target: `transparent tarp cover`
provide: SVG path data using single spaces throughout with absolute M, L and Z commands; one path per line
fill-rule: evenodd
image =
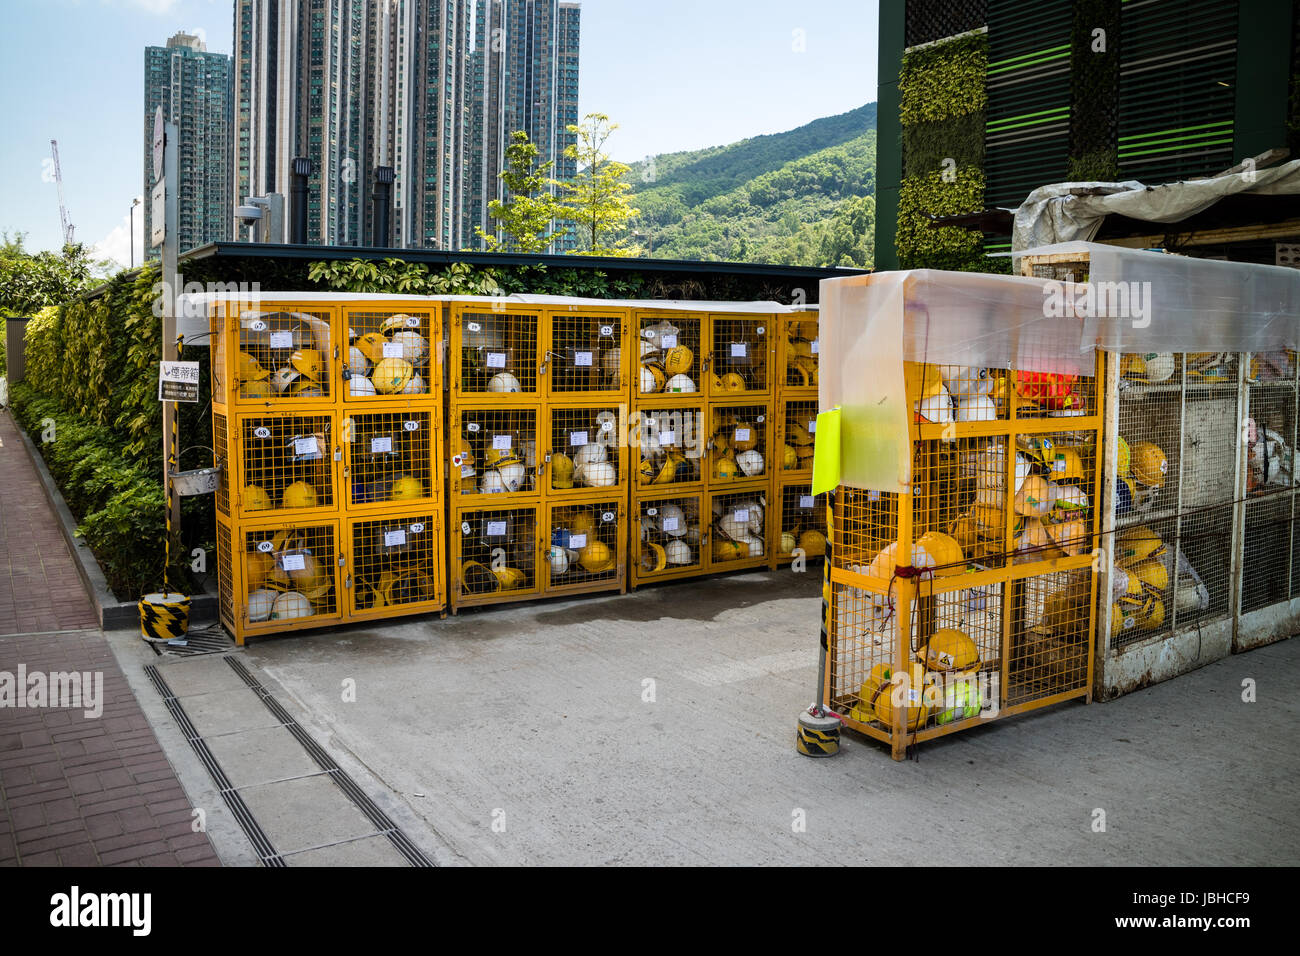
M 841 408 L 841 483 L 848 487 L 903 493 L 909 491 L 911 462 L 903 361 L 1073 374 L 1092 374 L 1096 348 L 1125 352 L 1258 352 L 1300 348 L 1300 271 L 1279 267 L 1196 259 L 1080 242 L 1027 250 L 1028 254 L 1073 254 L 1090 260 L 1088 285 L 1025 277 L 918 270 L 823 280 L 820 287 L 821 339 L 820 409 Z

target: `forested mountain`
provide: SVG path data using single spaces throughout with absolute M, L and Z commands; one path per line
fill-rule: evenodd
M 633 202 L 642 212 L 635 227 L 640 243 L 655 258 L 768 262 L 803 265 L 871 265 L 874 227 L 874 188 L 876 103 L 843 114 L 820 119 L 792 131 L 751 138 L 726 146 L 659 156 L 633 165 L 628 177 L 634 188 Z

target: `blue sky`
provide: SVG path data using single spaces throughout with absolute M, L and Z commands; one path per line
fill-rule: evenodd
M 720 145 L 750 136 L 793 128 L 816 118 L 843 112 L 875 99 L 878 0 L 583 0 L 580 109 L 607 113 L 622 126 L 609 144 L 613 155 L 628 162 L 656 153 Z M 177 30 L 202 31 L 212 52 L 231 52 L 232 0 L 0 0 L 0 85 L 4 122 L 0 129 L 0 231 L 27 233 L 30 249 L 57 248 L 61 241 L 56 187 L 48 178 L 49 139 L 58 139 L 67 205 L 79 240 L 98 244 L 102 253 L 125 264 L 128 256 L 128 209 L 143 189 L 143 48 L 161 44 Z M 135 217 L 137 257 L 142 217 Z

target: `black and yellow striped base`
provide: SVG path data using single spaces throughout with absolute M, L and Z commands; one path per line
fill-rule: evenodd
M 805 712 L 799 717 L 795 748 L 803 755 L 815 757 L 827 757 L 835 755 L 839 751 L 840 739 L 840 721 L 834 717 L 816 717 Z
M 186 635 L 188 628 L 188 618 L 191 601 L 188 596 L 175 592 L 149 593 L 139 601 L 139 605 L 142 636 L 148 640 L 165 641 Z

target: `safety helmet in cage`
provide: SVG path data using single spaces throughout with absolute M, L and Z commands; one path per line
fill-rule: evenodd
M 943 628 L 936 631 L 917 651 L 917 659 L 932 671 L 965 671 L 978 667 L 980 663 L 979 651 L 974 641 L 964 632 L 955 628 Z
M 1133 477 L 1140 483 L 1149 487 L 1158 488 L 1163 486 L 1168 470 L 1168 462 L 1165 454 L 1161 448 L 1153 442 L 1143 441 L 1131 446 Z

